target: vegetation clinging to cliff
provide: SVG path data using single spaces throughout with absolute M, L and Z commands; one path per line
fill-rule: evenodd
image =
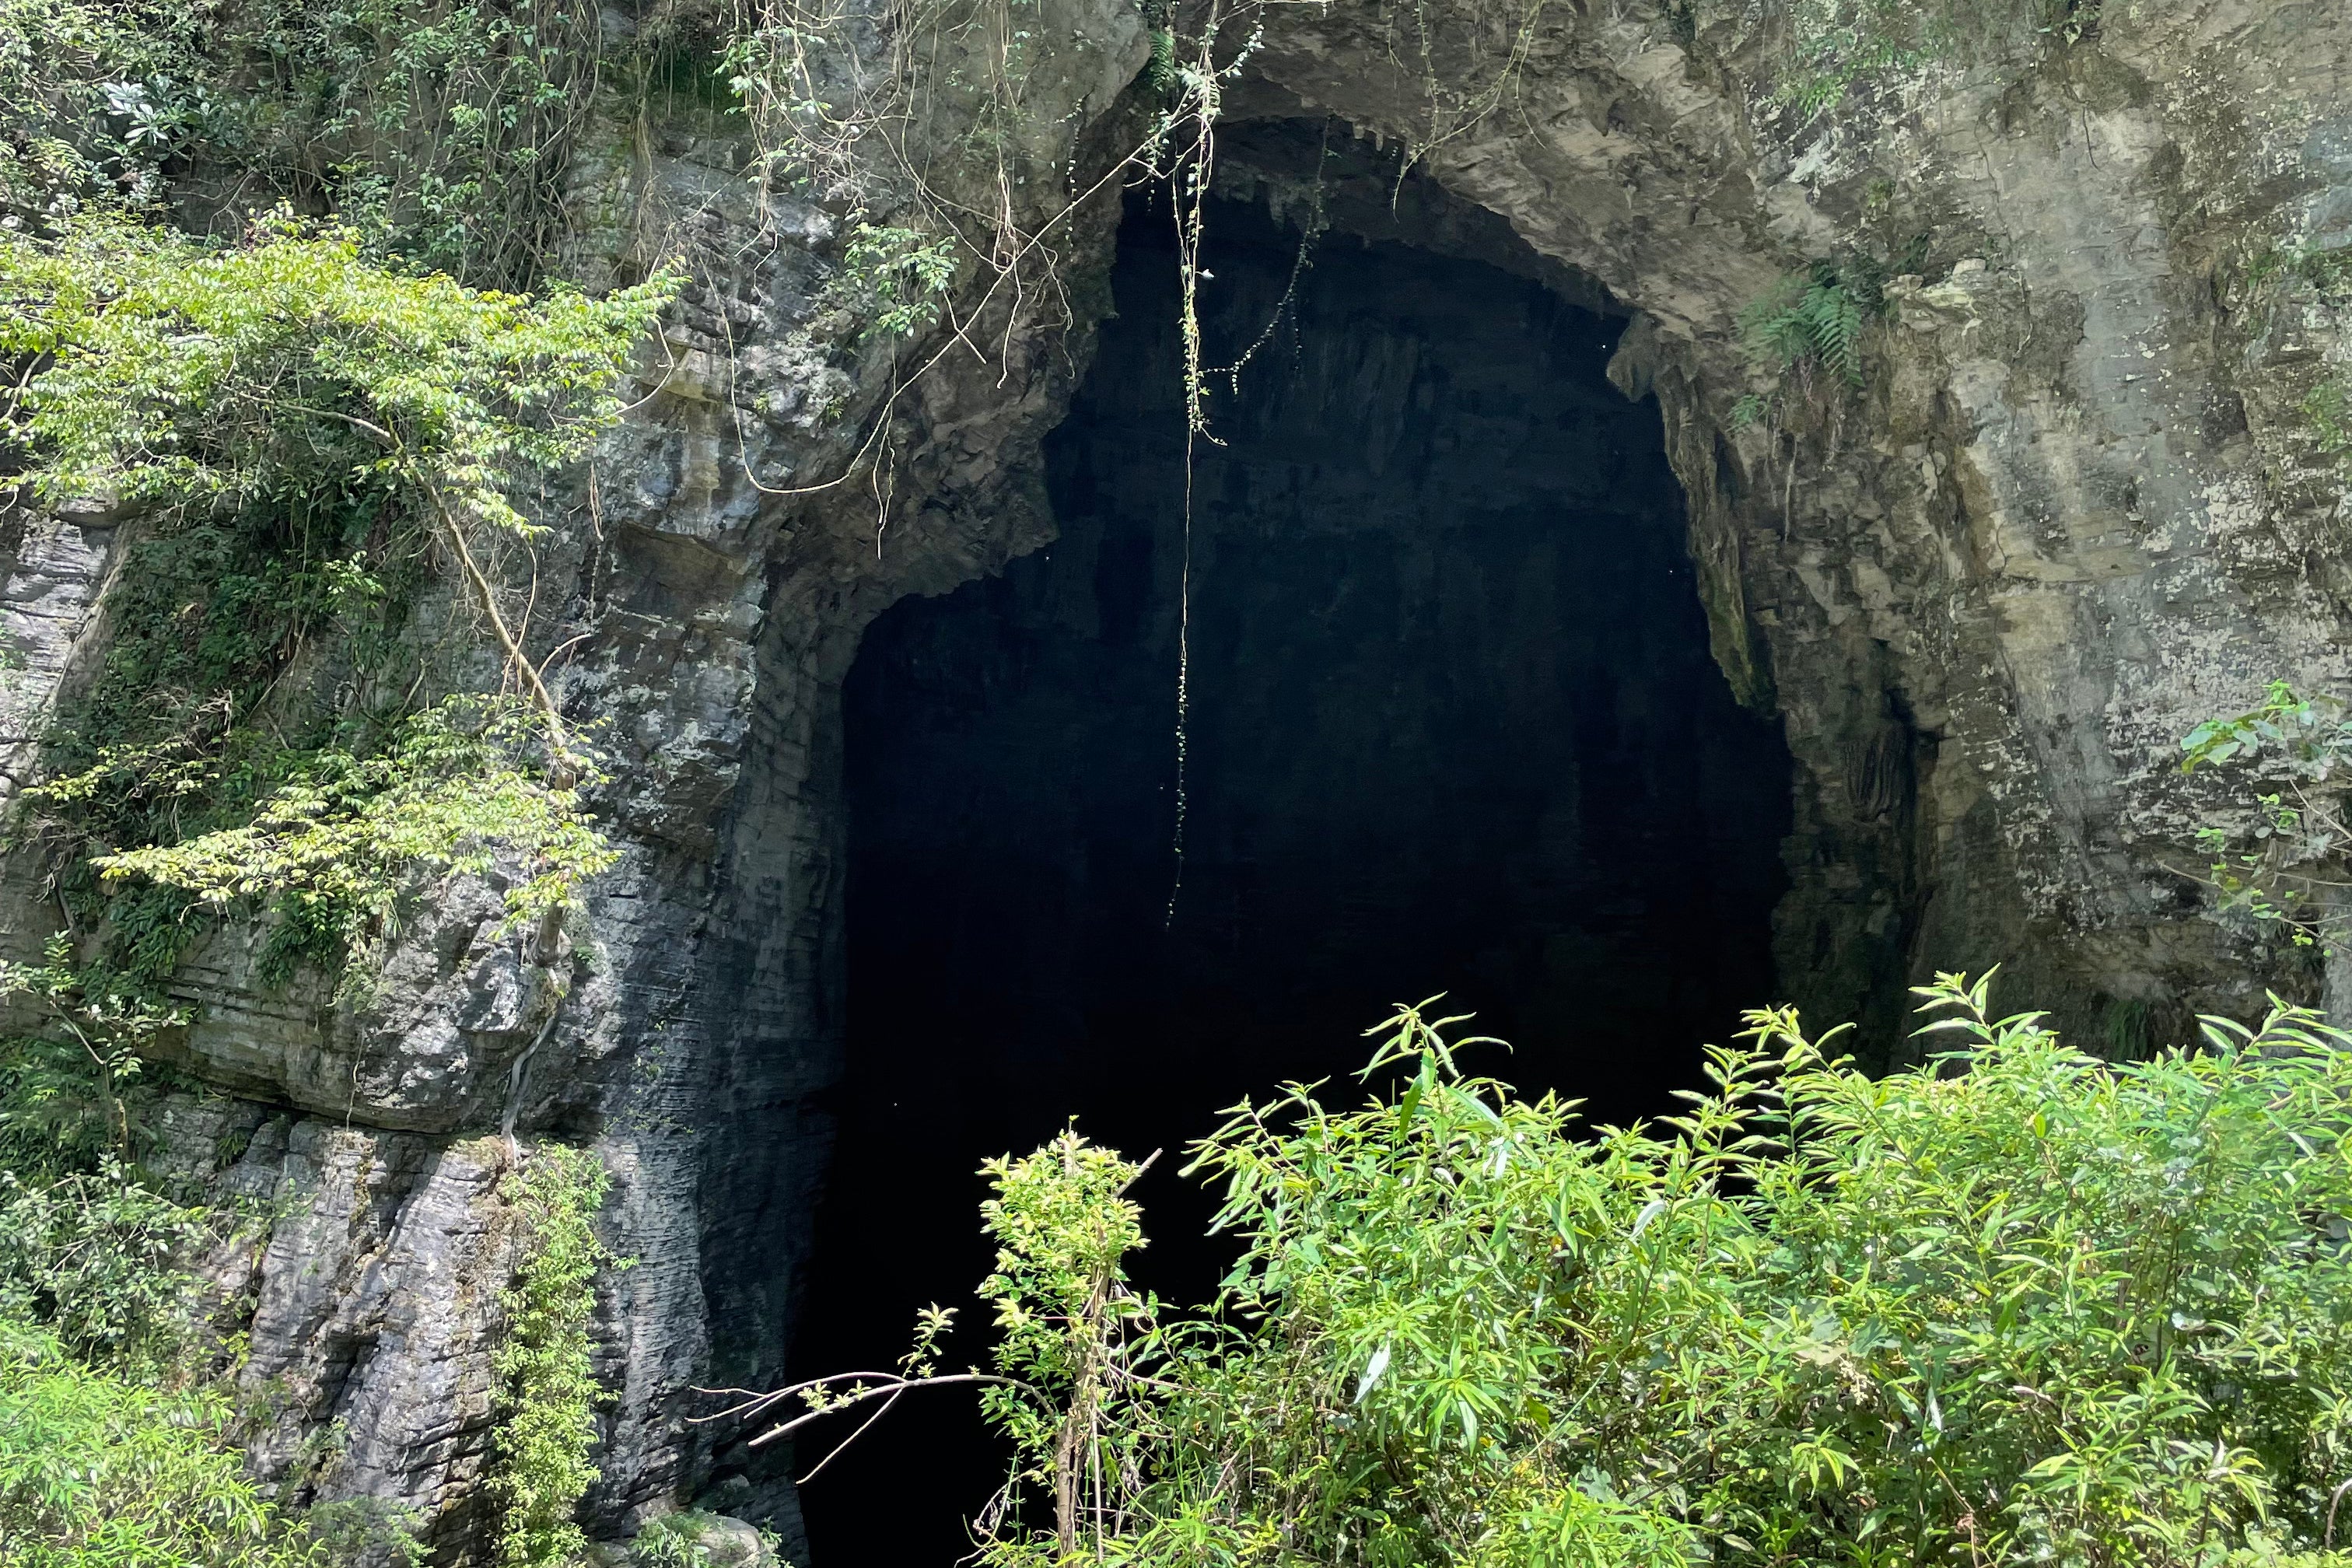
M 296 1510 L 278 1506 L 247 1475 L 241 1452 L 254 1412 L 236 1384 L 244 1346 L 216 1321 L 220 1286 L 199 1270 L 253 1245 L 258 1215 L 236 1203 L 208 1207 L 142 1163 L 155 1152 L 151 1117 L 164 1102 L 156 1073 L 127 1075 L 108 1067 L 108 1053 L 142 1038 L 147 1029 L 106 1022 L 125 999 L 91 993 L 54 958 L 44 971 L 9 973 L 8 984 L 46 995 L 59 1038 L 33 1035 L 0 1038 L 0 1564 L 50 1568 L 317 1568 L 352 1562 L 413 1565 L 420 1560 L 403 1510 L 355 1500 Z
M 2184 773 L 2201 767 L 2251 772 L 2273 788 L 2259 787 L 2231 816 L 2199 829 L 2198 844 L 2210 858 L 2202 879 L 2217 893 L 2216 912 L 2299 947 L 2345 949 L 2352 919 L 2340 894 L 2342 858 L 2352 850 L 2352 828 L 2345 823 L 2343 792 L 2352 770 L 2352 720 L 2342 699 L 2301 693 L 2284 680 L 2272 682 L 2259 708 L 2207 721 L 2182 740 Z
M 1765 9 L 1785 28 L 1787 62 L 1773 100 L 1807 121 L 1841 104 L 1856 87 L 1875 86 L 1939 63 L 2035 57 L 2045 48 L 2074 44 L 2096 34 L 2103 0 L 1783 0 Z
M 596 1237 L 593 1224 L 610 1186 L 610 1176 L 594 1152 L 550 1142 L 527 1152 L 509 1180 L 522 1233 L 522 1261 L 502 1302 L 507 1317 L 504 1336 L 493 1353 L 493 1366 L 503 1384 L 487 1486 L 501 1512 L 497 1560 L 506 1568 L 540 1568 L 571 1562 L 586 1544 L 573 1512 L 597 1472 L 587 1458 L 597 1435 L 594 1409 L 602 1396 L 590 1360 L 589 1324 L 593 1311 L 595 1278 L 616 1261 Z
M 593 762 L 568 731 L 502 603 L 494 552 L 532 536 L 510 493 L 579 456 L 614 410 L 612 386 L 671 285 L 664 279 L 596 300 L 560 291 L 537 300 L 391 272 L 365 259 L 355 239 L 279 226 L 226 250 L 120 220 L 84 220 L 52 241 L 0 240 L 0 344 L 36 366 L 5 412 L 37 491 L 58 499 L 95 495 L 146 511 L 142 573 L 118 605 L 106 672 L 48 748 L 59 773 L 30 795 L 44 831 L 76 847 L 111 883 L 143 878 L 219 908 L 239 900 L 277 902 L 289 952 L 322 960 L 389 922 L 394 900 L 418 869 L 485 868 L 491 854 L 519 861 L 518 911 L 539 915 L 610 858 L 577 798 Z M 339 702 L 324 713 L 269 710 L 276 685 L 308 641 L 408 607 L 395 585 L 420 563 L 439 560 L 458 580 L 490 635 L 521 708 L 404 712 L 422 673 L 355 668 Z M 151 984 L 171 973 L 188 931 L 184 900 L 119 917 L 112 963 Z M 391 634 L 375 643 L 379 659 L 415 663 Z M 141 595 L 177 576 L 185 583 L 152 606 Z M 418 791 L 430 795 L 441 826 L 427 832 Z

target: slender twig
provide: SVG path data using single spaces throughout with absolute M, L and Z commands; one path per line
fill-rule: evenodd
M 1010 1376 L 972 1373 L 911 1377 L 901 1373 L 866 1371 L 827 1374 L 761 1394 L 738 1388 L 695 1388 L 693 1392 L 707 1394 L 744 1394 L 748 1396 L 724 1410 L 686 1419 L 695 1425 L 753 1416 L 785 1399 L 823 1388 L 844 1384 L 853 1385 L 848 1393 L 789 1421 L 779 1424 L 750 1440 L 752 1447 L 761 1446 L 818 1419 L 881 1395 L 895 1396 L 912 1389 L 959 1384 L 1013 1386 L 1042 1400 L 1045 1395 L 1032 1384 Z
M 1012 1378 L 975 1373 L 942 1374 L 926 1378 L 898 1379 L 890 1385 L 855 1390 L 823 1408 L 810 1411 L 791 1420 L 778 1424 L 750 1440 L 750 1446 L 756 1447 L 786 1436 L 819 1419 L 873 1398 L 887 1395 L 892 1399 L 910 1389 L 961 1384 L 994 1384 L 1018 1386 L 1035 1394 L 1028 1385 Z
M 822 1472 L 825 1468 L 877 1421 L 887 1415 L 906 1389 L 900 1388 L 892 1392 L 887 1399 L 845 1438 L 837 1444 L 814 1467 L 796 1480 L 795 1485 L 805 1485 Z
M 466 532 L 436 487 L 426 479 L 424 486 L 447 531 L 459 562 L 511 667 L 521 674 L 548 724 L 557 773 L 566 784 L 574 770 L 570 740 L 557 705 L 534 664 L 527 658 L 498 606 L 496 589 L 475 559 L 467 543 Z

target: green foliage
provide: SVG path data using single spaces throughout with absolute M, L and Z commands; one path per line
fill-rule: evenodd
M 2208 825 L 2199 830 L 2198 844 L 2210 858 L 2205 879 L 2220 893 L 2220 912 L 2276 931 L 2295 947 L 2339 946 L 2347 919 L 2331 895 L 2336 879 L 2331 871 L 2352 844 L 2341 805 L 2345 780 L 2352 774 L 2352 715 L 2340 699 L 2302 696 L 2286 681 L 2273 681 L 2260 708 L 2198 725 L 2182 742 L 2184 773 L 2201 766 L 2253 768 L 2279 787 L 2253 792 L 2244 823 L 2230 826 Z
M 2249 282 L 2256 287 L 2289 280 L 2309 289 L 2322 303 L 2335 308 L 2352 303 L 2352 247 L 2309 245 L 2271 247 L 2257 258 L 2248 269 Z
M 1012 1442 L 1019 1458 L 1006 1503 L 983 1540 L 982 1563 L 1031 1561 L 1019 1500 L 1031 1486 L 1046 1488 L 1052 1502 L 1054 1552 L 1066 1557 L 1080 1544 L 1082 1511 L 1101 1514 L 1101 1476 L 1125 1474 L 1138 1459 L 1151 1425 L 1151 1402 L 1139 1378 L 1158 1355 L 1154 1302 L 1131 1289 L 1124 1271 L 1124 1257 L 1143 1245 L 1140 1210 L 1124 1195 L 1140 1168 L 1067 1131 L 1025 1159 L 995 1159 L 982 1167 L 994 1193 L 982 1209 L 984 1228 L 998 1246 L 995 1268 L 976 1294 L 992 1308 L 1000 1336 L 992 1359 L 1001 1381 L 982 1389 L 982 1412 Z
M 111 1100 L 78 1031 L 121 998 L 98 996 L 55 948 L 44 970 L 11 972 L 11 984 L 37 992 L 75 1041 L 24 1037 L 0 1042 L 0 1563 L 63 1568 L 193 1568 L 364 1563 L 421 1568 L 413 1518 L 369 1499 L 318 1506 L 290 1523 L 262 1503 L 248 1484 L 233 1439 L 236 1415 L 227 1380 L 242 1359 L 242 1339 L 210 1321 L 218 1305 L 199 1271 L 208 1256 L 252 1242 L 243 1206 L 207 1207 L 171 1195 L 115 1153 L 123 1129 L 144 1142 L 133 1099 L 144 1079 L 118 1069 Z M 60 1132 L 47 1150 L 35 1146 L 43 1127 Z
M 1948 22 L 1932 10 L 1895 0 L 1797 0 L 1789 7 L 1795 68 L 1777 96 L 1805 120 L 1841 103 L 1853 86 L 1915 70 L 1948 52 L 1952 40 Z
M 2141 1568 L 2323 1563 L 2333 1499 L 2352 1458 L 2352 1253 L 2337 1216 L 2352 1211 L 2352 1049 L 2313 1014 L 2279 1005 L 2260 1031 L 2209 1020 L 2205 1049 L 2112 1066 L 2065 1047 L 2033 1014 L 1994 1017 L 1983 982 L 1946 975 L 1920 993 L 1949 1054 L 1879 1081 L 1829 1061 L 1788 1010 L 1752 1013 L 1744 1045 L 1709 1052 L 1708 1089 L 1664 1125 L 1577 1133 L 1571 1103 L 1461 1074 L 1443 1021 L 1402 1010 L 1367 1075 L 1402 1078 L 1360 1110 L 1335 1110 L 1308 1085 L 1242 1107 L 1192 1153 L 1243 1252 L 1213 1314 L 1184 1329 L 1091 1340 L 1073 1328 L 1121 1291 L 1115 1252 L 1141 1239 L 1118 1191 L 1132 1168 L 1067 1136 L 1024 1162 L 997 1163 L 988 1223 L 1008 1258 L 987 1287 L 1006 1329 L 1001 1363 L 1075 1410 L 1089 1358 L 1104 1356 L 1125 1396 L 1102 1404 L 1098 1454 L 1055 1531 L 983 1520 L 983 1561 L 1007 1563 L 1465 1565 L 1523 1568 L 1713 1563 L 1817 1568 L 2027 1562 Z M 1034 1464 L 1051 1423 L 1015 1431 Z
M 2352 389 L 2341 375 L 2329 375 L 2316 384 L 2303 402 L 2303 411 L 2322 452 L 2341 461 L 2352 457 Z
M 101 1093 L 100 1078 L 89 1054 L 74 1041 L 26 1034 L 0 1040 L 0 1169 L 42 1182 L 69 1172 L 91 1168 L 116 1151 L 124 1130 L 136 1141 L 143 1131 L 127 1094 L 112 1100 Z
M 0 0 L 0 210 L 13 227 L 54 219 L 89 205 L 152 210 L 163 197 L 163 165 L 205 106 L 189 74 L 206 18 L 194 7 L 120 0 Z
M 932 240 L 914 230 L 860 222 L 853 230 L 843 257 L 843 269 L 834 291 L 868 321 L 861 336 L 906 337 L 926 330 L 938 320 L 940 306 L 958 272 L 957 244 L 952 233 Z
M 168 205 L 167 170 L 223 173 L 259 200 L 289 199 L 309 211 L 328 205 L 364 237 L 370 255 L 478 283 L 525 284 L 541 275 L 560 219 L 560 177 L 595 76 L 600 43 L 594 8 L 575 0 L 252 0 L 204 9 L 121 0 L 0 0 L 0 205 L 26 228 L 40 228 L 83 210 L 157 215 Z
M 43 359 L 13 406 L 13 432 L 39 456 L 33 480 L 44 495 L 103 494 L 124 500 L 244 505 L 390 489 L 415 493 L 461 522 L 529 533 L 508 492 L 533 474 L 575 460 L 614 410 L 614 384 L 673 285 L 667 277 L 597 300 L 562 289 L 540 299 L 465 289 L 445 277 L 408 277 L 367 262 L 352 237 L 265 226 L 249 246 L 223 249 L 162 229 L 97 218 L 72 224 L 56 242 L 0 237 L 0 352 Z
M 429 1555 L 420 1538 L 420 1522 L 415 1510 L 373 1498 L 362 1497 L 315 1504 L 303 1511 L 300 1521 L 302 1532 L 330 1564 L 364 1564 L 371 1568 L 424 1568 Z
M 364 745 L 392 723 L 376 710 L 399 700 L 415 678 L 383 654 L 416 575 L 417 557 L 386 528 L 380 505 L 338 512 L 247 508 L 227 518 L 188 520 L 133 540 L 105 603 L 110 631 L 95 688 L 65 706 L 44 741 L 46 783 L 22 794 L 16 826 L 68 855 L 59 889 L 78 916 L 106 932 L 93 958 L 134 985 L 156 986 L 173 970 L 203 912 L 186 895 L 159 885 L 102 887 L 89 855 L 164 843 L 242 823 L 304 760 L 307 743 Z M 352 679 L 350 712 L 296 719 L 263 707 L 278 677 L 304 646 L 340 632 L 355 658 L 379 656 Z M 403 552 L 357 588 L 373 553 Z
M 542 275 L 559 233 L 563 163 L 587 113 L 603 40 L 595 8 L 581 0 L 279 0 L 243 6 L 212 52 L 225 63 L 233 50 L 268 64 L 262 72 L 229 73 L 207 140 L 212 152 L 254 169 L 290 196 L 321 193 L 374 251 L 475 284 L 526 285 Z
M 2258 255 L 2246 269 L 2246 285 L 2259 299 L 2265 296 L 2272 306 L 2290 301 L 2336 318 L 2352 304 L 2352 247 L 2305 244 L 2275 246 Z M 2306 394 L 2300 406 L 2309 430 L 2322 454 L 2336 459 L 2339 470 L 2352 460 L 2352 390 L 2340 365 L 2330 367 Z
M 611 1184 L 602 1162 L 591 1151 L 550 1143 L 530 1151 L 509 1177 L 509 1191 L 522 1235 L 522 1258 L 513 1286 L 502 1297 L 507 1331 L 493 1354 L 493 1367 L 502 1384 L 498 1426 L 486 1485 L 502 1512 L 497 1560 L 507 1568 L 530 1568 L 566 1563 L 586 1544 L 573 1516 L 577 1502 L 598 1474 L 587 1458 L 598 1435 L 594 1408 L 603 1396 L 591 1368 L 589 1332 L 597 1272 L 616 1261 L 594 1236 L 593 1222 Z
M 37 997 L 51 1033 L 0 1040 L 0 1172 L 47 1177 L 93 1169 L 102 1157 L 125 1166 L 137 1162 L 142 1131 L 131 1107 L 131 1088 L 145 1070 L 145 1053 L 160 1034 L 184 1022 L 184 1011 L 115 990 L 73 967 L 68 940 L 60 934 L 50 941 L 43 965 L 36 967 L 0 961 L 0 998 Z
M 415 1510 L 365 1497 L 319 1504 L 292 1518 L 277 1511 L 250 1484 L 236 1441 L 241 1419 L 226 1381 L 240 1347 L 203 1320 L 208 1303 L 194 1266 L 207 1250 L 235 1242 L 236 1215 L 174 1203 L 103 1156 L 92 1169 L 39 1181 L 0 1168 L 0 1568 L 328 1568 L 334 1563 L 418 1568 L 425 1562 Z
M 147 1140 L 138 1100 L 148 1075 L 142 1053 L 176 1016 L 103 989 L 71 966 L 61 938 L 40 968 L 6 965 L 0 988 L 39 1000 L 48 1031 L 0 1040 L 0 1427 L 12 1425 L 12 1398 L 57 1448 L 32 1466 L 0 1436 L 0 1563 L 190 1563 L 215 1561 L 189 1542 L 206 1541 L 224 1562 L 278 1562 L 252 1533 L 181 1538 L 154 1525 L 184 1500 L 178 1489 L 208 1475 L 234 1481 L 220 1506 L 240 1510 L 252 1501 L 221 1434 L 226 1405 L 209 1391 L 218 1373 L 236 1361 L 237 1342 L 213 1329 L 196 1267 L 207 1254 L 238 1239 L 239 1212 L 202 1207 L 161 1192 L 133 1163 Z M 12 1506 L 25 1537 L 9 1535 Z
M 1784 278 L 1776 288 L 1748 306 L 1741 319 L 1753 354 L 1776 371 L 1806 373 L 1817 367 L 1856 389 L 1864 381 L 1863 356 L 1866 329 L 1884 313 L 1884 270 L 1857 258 L 1843 263 L 1825 261 L 1813 264 L 1806 272 Z
M 2269 684 L 2263 705 L 2250 711 L 2205 721 L 2182 740 L 2184 773 L 2202 765 L 2215 766 L 2234 761 L 2243 764 L 2266 756 L 2316 782 L 2326 783 L 2352 766 L 2352 719 L 2347 719 L 2345 704 L 2336 699 L 2301 697 L 2290 682 L 2280 680 Z
M 67 942 L 53 939 L 44 966 L 0 965 L 0 995 L 37 998 L 44 1013 L 37 1032 L 0 1039 L 0 1320 L 35 1321 L 79 1360 L 113 1373 L 181 1385 L 201 1376 L 226 1347 L 204 1326 L 194 1261 L 231 1237 L 241 1218 L 234 1210 L 206 1209 L 161 1192 L 138 1164 L 149 1140 L 142 1107 L 154 1036 L 182 1021 L 178 1012 L 111 992 L 71 966 Z
M 291 1568 L 318 1561 L 309 1546 L 256 1492 L 230 1440 L 231 1415 L 224 1401 L 204 1393 L 167 1393 L 81 1365 L 66 1355 L 53 1338 L 0 1312 L 0 1563 L 11 1568 Z
M 0 1317 L 37 1321 L 78 1359 L 131 1376 L 178 1384 L 195 1372 L 205 1352 L 197 1329 L 195 1283 L 185 1268 L 197 1250 L 219 1238 L 220 1218 L 201 1208 L 178 1204 L 142 1184 L 110 1158 L 92 1172 L 72 1173 L 44 1182 L 28 1182 L 13 1171 L 0 1171 Z
M 219 909 L 244 900 L 267 900 L 279 911 L 283 952 L 315 956 L 341 950 L 394 926 L 402 900 L 425 873 L 491 874 L 506 858 L 520 861 L 522 874 L 504 892 L 509 914 L 498 935 L 522 929 L 572 905 L 584 881 L 613 865 L 617 854 L 588 820 L 580 789 L 603 782 L 603 773 L 573 767 L 567 783 L 551 784 L 547 737 L 534 712 L 520 700 L 457 697 L 408 719 L 390 749 L 371 758 L 331 749 L 306 757 L 239 825 L 91 860 L 108 881 L 142 876 Z M 68 785 L 95 788 L 96 771 L 48 789 L 52 800 Z
M 127 518 L 126 546 L 106 599 L 106 663 L 60 715 L 15 827 L 47 849 L 79 942 L 0 973 L 0 989 L 43 1004 L 41 1026 L 0 1047 L 0 1563 L 184 1566 L 421 1557 L 411 1521 L 365 1500 L 324 1505 L 290 1526 L 255 1500 L 226 1440 L 226 1406 L 202 1390 L 237 1351 L 213 1332 L 194 1265 L 234 1221 L 159 1193 L 137 1170 L 149 1045 L 181 1018 L 153 998 L 208 917 L 268 912 L 278 971 L 389 931 L 427 879 L 463 871 L 503 886 L 512 926 L 551 919 L 613 856 L 580 799 L 604 777 L 568 729 L 501 607 L 499 580 L 535 537 L 515 499 L 578 458 L 618 413 L 614 387 L 674 282 L 666 276 L 597 300 L 557 288 L 533 299 L 465 285 L 528 282 L 543 273 L 563 156 L 597 67 L 598 13 L 571 0 L 380 0 L 198 8 L 0 0 L 0 342 L 17 370 L 0 408 L 13 472 L 45 502 L 90 505 Z M 584 1304 L 559 1300 L 582 1243 L 537 1168 L 518 1202 L 544 1237 L 507 1303 L 521 1330 L 499 1368 L 514 1398 L 500 1452 L 511 1539 L 561 1547 L 586 1451 L 563 1401 L 585 1374 Z M 406 625 L 415 590 L 436 569 L 462 583 L 523 697 L 453 697 Z M 211 194 L 226 187 L 339 215 L 332 228 L 268 217 L 228 244 L 166 227 L 167 215 L 235 231 Z M 200 173 L 192 201 L 165 179 Z M 123 1377 L 191 1392 L 147 1394 Z
M 1155 92 L 1164 99 L 1175 91 L 1179 85 L 1175 36 L 1170 26 L 1155 26 L 1150 33 L 1150 53 L 1146 79 Z
M 1882 84 L 1945 61 L 1995 58 L 2077 43 L 2095 31 L 2103 0 L 1931 0 L 1924 5 L 1905 0 L 1781 0 L 1791 60 L 1774 99 L 1806 121 L 1843 103 L 1854 87 Z
M 693 1510 L 687 1510 L 661 1517 L 646 1526 L 631 1543 L 629 1561 L 633 1568 L 709 1568 L 711 1555 L 702 1537 L 710 1516 Z
M 38 366 L 8 406 L 10 432 L 35 458 L 31 479 L 47 495 L 97 494 L 149 508 L 151 522 L 110 613 L 115 628 L 103 677 L 48 748 L 55 776 L 26 796 L 45 832 L 79 849 L 111 883 L 110 964 L 151 986 L 171 973 L 198 912 L 249 897 L 275 902 L 274 961 L 329 961 L 357 935 L 387 926 L 396 893 L 420 869 L 478 869 L 501 856 L 521 862 L 518 915 L 541 913 L 610 859 L 578 801 L 593 761 L 574 747 L 505 621 L 478 551 L 532 533 L 509 496 L 538 474 L 577 458 L 615 412 L 613 387 L 670 284 L 667 278 L 596 301 L 562 290 L 537 300 L 390 272 L 367 259 L 350 236 L 266 227 L 247 246 L 225 249 L 113 219 L 85 219 L 52 241 L 0 237 L 0 341 Z M 533 695 L 545 734 L 533 742 L 509 705 L 481 700 L 404 718 L 397 710 L 417 681 L 353 683 L 355 703 L 306 746 L 262 706 L 296 650 L 321 630 L 354 633 L 354 655 L 389 656 L 411 586 L 436 548 L 467 579 L 519 683 Z M 101 891 L 77 868 L 68 892 Z

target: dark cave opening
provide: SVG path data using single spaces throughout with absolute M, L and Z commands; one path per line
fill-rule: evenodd
M 1153 1241 L 1138 1272 L 1174 1300 L 1211 1294 L 1220 1255 L 1198 1237 L 1208 1206 L 1175 1173 L 1181 1148 L 1240 1096 L 1356 1068 L 1387 1005 L 1438 994 L 1516 1047 L 1475 1065 L 1523 1086 L 1584 1095 L 1599 1121 L 1657 1113 L 1746 1006 L 1771 1000 L 1769 917 L 1782 887 L 1790 763 L 1774 722 L 1740 710 L 1711 659 L 1654 405 L 1628 404 L 1602 376 L 1621 325 L 1486 264 L 1326 234 L 1298 268 L 1299 239 L 1253 206 L 1218 205 L 1202 325 L 1210 363 L 1249 363 L 1216 387 L 1213 443 L 1196 447 L 1187 601 L 1183 399 L 1172 239 L 1165 209 L 1129 214 L 1097 356 L 1046 457 L 1059 542 L 950 595 L 900 603 L 871 627 L 847 687 L 847 1074 L 835 1106 L 839 1139 L 793 1357 L 798 1373 L 893 1364 L 922 1303 L 963 1301 L 990 1262 L 975 1220 L 982 1157 L 1033 1147 L 1066 1122 L 1135 1155 L 1168 1151 L 1140 1192 Z M 1003 1461 L 961 1392 L 911 1395 L 803 1491 L 817 1563 L 946 1565 L 969 1550 L 961 1522 L 1002 1479 Z M 1190 641 L 1182 878 L 1175 884 L 1179 635 Z M 962 1329 L 950 1359 L 979 1360 L 986 1325 Z M 799 1444 L 798 1473 L 827 1452 L 821 1434 Z

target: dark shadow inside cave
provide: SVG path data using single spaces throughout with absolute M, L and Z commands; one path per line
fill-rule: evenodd
M 1654 405 L 1626 403 L 1602 376 L 1621 325 L 1486 264 L 1326 234 L 1290 288 L 1300 240 L 1253 206 L 1218 205 L 1202 321 L 1210 363 L 1255 350 L 1235 384 L 1216 382 L 1215 436 L 1195 452 L 1188 628 L 1183 620 L 1185 450 L 1174 254 L 1165 206 L 1129 214 L 1097 358 L 1046 456 L 1060 541 L 990 580 L 892 608 L 869 631 L 845 694 L 849 811 L 847 1076 L 837 1103 L 838 1147 L 793 1360 L 802 1373 L 894 1363 L 922 1302 L 964 1300 L 990 1261 L 975 1223 L 982 1157 L 1034 1146 L 1066 1121 L 1134 1155 L 1169 1150 L 1141 1192 L 1154 1239 L 1139 1272 L 1171 1297 L 1203 1299 L 1220 1268 L 1175 1154 L 1239 1096 L 1356 1068 L 1387 1005 L 1439 993 L 1517 1048 L 1474 1058 L 1477 1070 L 1587 1097 L 1597 1121 L 1657 1113 L 1746 1006 L 1771 1000 L 1768 915 L 1781 889 L 1790 763 L 1773 722 L 1738 709 L 1711 659 Z M 969 1550 L 961 1524 L 1003 1475 L 966 1393 L 911 1395 L 803 1492 L 817 1564 L 946 1566 Z M 1175 889 L 1178 637 L 1191 644 L 1182 879 Z M 950 1359 L 980 1359 L 985 1324 L 970 1324 Z M 798 1472 L 825 1454 L 822 1434 L 799 1445 Z

